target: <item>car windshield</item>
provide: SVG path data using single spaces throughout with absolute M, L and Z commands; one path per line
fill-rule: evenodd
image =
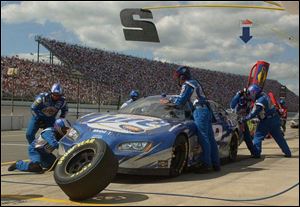
M 159 96 L 152 96 L 150 97 L 142 98 L 138 100 L 119 110 L 119 113 L 131 114 L 138 115 L 150 116 L 159 118 L 168 119 L 185 119 L 187 116 L 187 110 L 181 109 L 177 109 L 173 107 L 162 104 L 160 102 L 161 97 Z

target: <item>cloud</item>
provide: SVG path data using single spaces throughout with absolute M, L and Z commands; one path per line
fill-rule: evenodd
M 125 41 L 119 15 L 121 10 L 125 8 L 137 8 L 158 5 L 176 5 L 182 2 L 71 2 L 22 2 L 18 4 L 9 4 L 1 7 L 1 20 L 8 24 L 27 22 L 33 22 L 41 24 L 52 22 L 60 24 L 68 31 L 76 35 L 83 45 L 116 51 L 146 51 L 153 54 L 154 59 L 163 60 L 180 64 L 185 64 L 208 69 L 247 75 L 252 65 L 258 60 L 265 60 L 271 63 L 271 67 L 269 77 L 284 82 L 299 94 L 299 51 L 295 52 L 295 48 L 299 48 L 299 15 L 292 14 L 287 12 L 247 9 L 222 9 L 216 8 L 157 10 L 153 10 L 153 21 L 156 25 L 161 42 L 159 44 Z M 249 43 L 244 44 L 239 37 L 241 33 L 240 22 L 243 18 L 253 20 L 251 31 L 252 38 Z M 263 2 L 252 2 L 185 2 L 185 4 L 238 4 L 271 6 Z M 60 36 L 53 32 L 52 36 Z M 289 56 L 286 60 L 282 56 Z

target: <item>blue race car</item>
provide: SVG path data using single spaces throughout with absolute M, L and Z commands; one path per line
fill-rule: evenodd
M 180 109 L 160 104 L 161 96 L 150 96 L 139 100 L 124 108 L 115 113 L 104 114 L 94 113 L 83 116 L 75 123 L 69 132 L 60 142 L 59 151 L 59 155 L 63 156 L 67 150 L 77 144 L 92 138 L 101 139 L 107 144 L 117 158 L 119 167 L 117 172 L 128 174 L 166 175 L 175 176 L 181 174 L 185 167 L 190 167 L 196 164 L 202 150 L 197 140 L 196 127 L 192 118 L 192 112 L 188 103 Z M 227 112 L 215 102 L 209 101 L 214 114 L 213 128 L 218 145 L 221 158 L 229 158 L 231 161 L 236 159 L 238 147 L 242 140 L 238 127 L 235 115 Z M 82 168 L 82 166 L 78 166 L 78 170 Z
M 191 167 L 197 164 L 202 150 L 198 142 L 196 131 L 196 126 L 192 118 L 192 111 L 190 105 L 187 104 L 181 108 L 176 108 L 159 103 L 162 96 L 149 96 L 151 97 L 141 98 L 115 113 L 102 114 L 98 113 L 94 113 L 83 116 L 74 124 L 65 137 L 60 140 L 59 151 L 60 158 L 57 163 L 54 174 L 55 181 L 64 192 L 73 200 L 81 200 L 89 198 L 95 195 L 104 189 L 114 178 L 117 173 L 148 175 L 165 175 L 173 177 L 181 174 L 185 168 Z M 235 115 L 227 112 L 215 102 L 209 101 L 214 114 L 213 123 L 213 128 L 219 149 L 220 157 L 236 160 L 238 147 L 242 140 Z

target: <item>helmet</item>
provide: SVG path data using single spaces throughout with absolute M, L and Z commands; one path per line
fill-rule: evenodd
M 55 85 L 54 83 L 51 89 L 51 92 L 52 94 L 63 95 L 63 90 L 60 84 L 59 83 L 55 83 Z
M 279 102 L 281 106 L 282 104 L 284 106 L 286 103 L 284 99 L 282 98 L 281 97 Z
M 248 93 L 247 95 L 251 98 L 250 99 L 254 101 L 254 99 L 255 101 L 257 97 L 262 91 L 261 87 L 260 87 L 256 84 L 251 84 L 253 85 L 249 86 L 248 91 L 247 89 Z
M 187 80 L 191 78 L 191 76 L 189 68 L 186 66 L 180 66 L 182 67 L 178 67 L 174 73 L 173 78 L 176 79 Z
M 134 100 L 137 100 L 139 96 L 139 92 L 134 90 L 133 89 L 130 93 L 130 97 Z
M 61 118 L 59 119 L 57 119 L 54 124 L 54 128 L 56 132 L 57 131 L 61 136 L 64 136 L 67 132 L 67 131 L 71 126 L 70 122 L 68 120 Z

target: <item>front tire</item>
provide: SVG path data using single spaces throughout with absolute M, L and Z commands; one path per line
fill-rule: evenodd
M 59 160 L 55 169 L 54 176 L 55 181 L 59 186 L 71 200 L 82 200 L 90 198 L 96 195 L 107 187 L 116 175 L 118 167 L 118 161 L 111 150 L 103 140 L 93 138 L 82 142 L 74 146 L 63 155 Z
M 171 163 L 169 175 L 171 177 L 175 177 L 180 175 L 183 171 L 186 166 L 188 157 L 188 143 L 187 138 L 183 135 L 179 135 L 176 139 L 173 146 L 172 158 Z

